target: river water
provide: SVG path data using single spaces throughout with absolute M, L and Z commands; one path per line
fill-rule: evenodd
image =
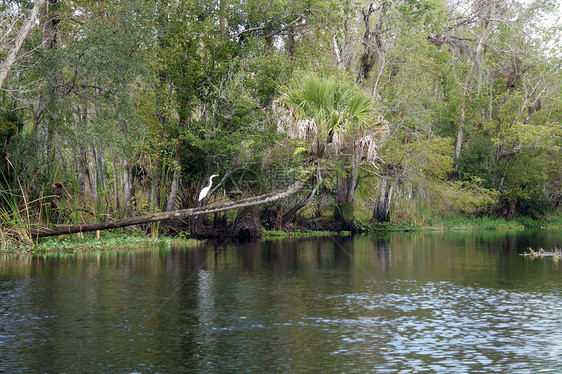
M 551 249 L 562 246 L 562 229 L 517 232 L 425 233 L 259 242 L 243 245 L 213 245 L 196 248 L 164 248 L 67 254 L 31 255 L 0 254 L 0 372 L 92 373 L 219 373 L 232 372 L 261 373 L 327 373 L 506 372 L 517 373 L 562 372 L 562 269 L 551 259 L 528 259 L 519 255 L 529 247 Z

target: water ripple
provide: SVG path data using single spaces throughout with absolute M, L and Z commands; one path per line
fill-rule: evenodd
M 558 355 L 562 335 L 561 310 L 562 300 L 558 295 L 460 286 L 447 282 L 407 283 L 395 281 L 384 285 L 376 284 L 365 288 L 364 292 L 332 296 L 341 300 L 348 312 L 358 315 L 353 319 L 315 320 L 320 324 L 328 324 L 340 331 L 348 331 L 341 336 L 341 347 L 331 353 L 335 355 L 352 355 L 372 360 L 375 369 L 414 372 L 429 370 L 439 372 L 493 372 L 547 370 L 562 370 Z M 380 289 L 388 289 L 387 293 L 380 293 Z M 382 353 L 384 360 L 376 357 Z

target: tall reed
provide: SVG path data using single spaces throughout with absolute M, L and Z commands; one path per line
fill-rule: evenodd
M 25 194 L 22 190 L 22 196 L 18 196 L 11 191 L 3 190 L 0 193 L 0 245 L 3 250 L 9 246 L 15 244 L 34 244 L 28 233 L 31 226 L 31 221 L 28 202 Z M 23 198 L 23 205 L 21 208 L 18 202 L 19 198 Z

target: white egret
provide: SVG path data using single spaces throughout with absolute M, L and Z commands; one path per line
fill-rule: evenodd
M 212 180 L 213 178 L 219 176 L 214 174 L 210 176 L 209 181 L 209 185 L 204 188 L 200 191 L 199 198 L 198 200 L 200 201 L 204 199 L 208 194 L 211 188 L 212 184 Z

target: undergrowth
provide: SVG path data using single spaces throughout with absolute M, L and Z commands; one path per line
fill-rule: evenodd
M 302 238 L 321 237 L 325 237 L 337 235 L 344 236 L 350 236 L 352 232 L 348 231 L 342 231 L 338 232 L 330 231 L 317 231 L 309 230 L 297 229 L 292 231 L 272 230 L 262 230 L 262 239 L 272 239 L 295 238 Z
M 360 221 L 357 225 L 359 231 L 364 232 L 404 232 L 419 231 L 423 229 L 422 225 L 405 222 L 401 223 L 381 222 L 369 222 L 365 223 Z
M 433 227 L 448 230 L 492 230 L 515 229 L 522 229 L 526 226 L 517 220 L 507 220 L 500 218 L 493 218 L 485 216 L 481 217 L 475 217 L 473 218 L 464 216 L 454 215 L 455 216 L 443 217 L 438 217 L 426 220 L 426 224 Z
M 77 235 L 65 235 L 47 238 L 39 238 L 36 242 L 26 243 L 17 242 L 4 246 L 2 249 L 9 252 L 24 252 L 28 253 L 57 252 L 103 251 L 104 250 L 129 250 L 138 249 L 150 246 L 170 245 L 187 246 L 195 246 L 202 243 L 195 239 L 189 239 L 184 236 L 168 237 L 164 236 L 154 237 L 143 235 L 140 232 L 132 230 L 117 230 L 117 232 L 105 232 L 99 238 L 93 233 L 86 233 L 81 237 Z

